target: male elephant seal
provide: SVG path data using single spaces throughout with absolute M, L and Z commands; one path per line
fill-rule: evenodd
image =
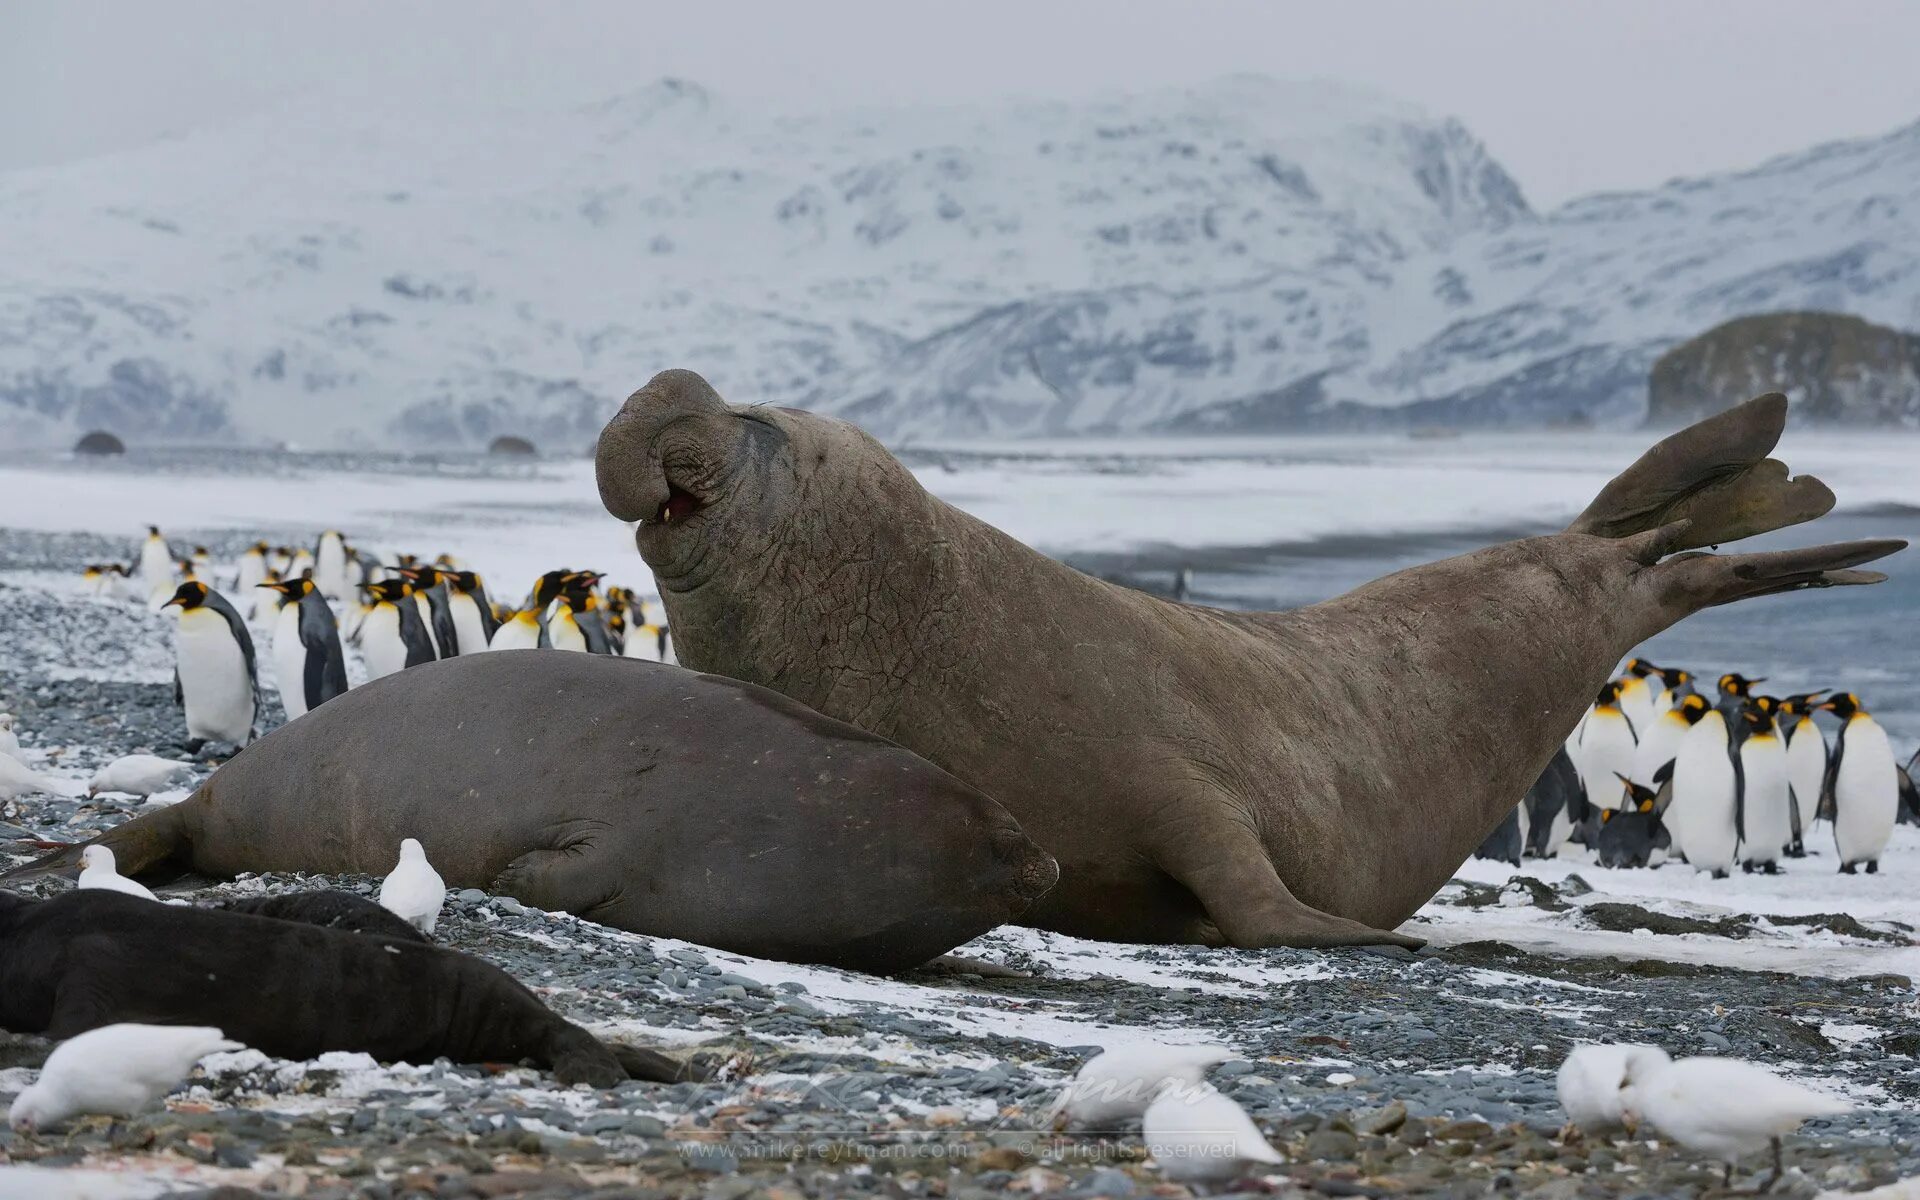
M 491 963 L 450 949 L 244 913 L 168 905 L 100 888 L 37 901 L 0 891 L 0 1028 L 64 1039 L 103 1025 L 125 1022 L 216 1026 L 232 1038 L 274 1056 L 305 1060 L 330 1050 L 364 1051 L 382 1060 L 425 1063 L 442 1056 L 463 1062 L 532 1060 L 564 1081 L 610 1087 L 630 1076 L 664 1082 L 690 1077 L 692 1070 L 657 1052 L 623 1046 L 620 1054 L 549 1010 L 527 989 Z
M 1899 549 L 1893 540 L 1733 557 L 1679 553 L 1814 518 L 1833 504 L 1829 490 L 1765 457 L 1784 426 L 1785 398 L 1768 395 L 1667 438 L 1611 484 L 1569 528 L 1393 574 L 1326 603 L 1281 613 L 1227 612 L 1162 600 L 1075 572 L 928 494 L 901 464 L 853 425 L 790 409 L 729 406 L 695 373 L 668 370 L 633 394 L 601 435 L 596 460 L 601 497 L 614 516 L 640 522 L 636 543 L 656 576 L 683 664 L 764 684 L 909 747 L 997 798 L 1060 863 L 1061 881 L 1026 917 L 1044 928 L 1110 939 L 1260 946 L 1411 942 L 1388 932 L 1427 900 L 1522 797 L 1626 650 L 1706 605 L 1801 587 L 1875 582 L 1882 576 L 1846 569 Z
M 885 971 L 917 966 L 1022 912 L 1058 875 L 1054 864 L 992 799 L 898 746 L 760 687 L 639 660 L 522 649 L 460 657 L 405 670 L 356 688 L 277 730 L 222 767 L 186 802 L 127 822 L 94 840 L 113 849 L 123 875 L 153 876 L 190 869 L 221 877 L 252 871 L 385 872 L 403 838 L 416 837 L 449 887 L 478 887 L 631 931 L 679 938 L 757 956 Z M 76 865 L 81 847 L 69 847 L 0 879 L 62 871 Z

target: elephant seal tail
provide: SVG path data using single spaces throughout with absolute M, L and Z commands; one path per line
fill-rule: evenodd
M 1790 477 L 1786 464 L 1768 457 L 1784 429 L 1789 403 L 1784 395 L 1770 392 L 1675 432 L 1648 450 L 1639 460 L 1608 484 L 1567 530 L 1609 538 L 1624 538 L 1686 523 L 1662 540 L 1662 552 L 1713 546 L 1815 519 L 1832 509 L 1836 498 L 1826 485 L 1813 476 Z
M 184 868 L 191 857 L 191 834 L 185 810 L 208 794 L 205 785 L 188 800 L 130 820 L 86 842 L 64 847 L 29 863 L 0 874 L 0 885 L 51 875 L 78 872 L 83 851 L 88 845 L 104 845 L 114 852 L 116 871 L 131 879 L 174 861 Z

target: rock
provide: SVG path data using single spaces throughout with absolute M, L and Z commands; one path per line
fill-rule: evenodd
M 1383 1135 L 1390 1134 L 1402 1128 L 1409 1118 L 1406 1105 L 1399 1101 L 1394 1101 L 1383 1107 L 1356 1114 L 1355 1125 L 1361 1131 L 1368 1134 Z
M 1647 424 L 1662 427 L 1684 425 L 1766 392 L 1785 391 L 1793 405 L 1793 423 L 1891 427 L 1920 425 L 1920 335 L 1874 324 L 1855 316 L 1824 312 L 1782 312 L 1739 318 L 1719 325 L 1666 352 L 1653 365 L 1649 378 Z

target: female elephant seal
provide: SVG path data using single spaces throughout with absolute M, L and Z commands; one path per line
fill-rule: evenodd
M 271 734 L 223 766 L 189 800 L 112 829 L 94 840 L 113 848 L 122 874 L 139 877 L 191 869 L 219 877 L 257 871 L 383 872 L 391 868 L 402 838 L 416 837 L 451 888 L 478 887 L 620 928 L 766 957 L 884 971 L 915 967 L 1022 912 L 1058 875 L 1054 864 L 992 799 L 898 746 L 759 687 L 638 660 L 524 649 L 460 657 L 395 673 L 342 695 Z M 78 864 L 75 846 L 0 878 L 50 873 Z
M 1846 569 L 1897 550 L 1903 542 L 1877 542 L 1740 556 L 1677 553 L 1812 519 L 1832 506 L 1831 492 L 1766 457 L 1784 425 L 1785 398 L 1768 395 L 1667 438 L 1611 484 L 1568 529 L 1400 572 L 1317 606 L 1281 613 L 1227 612 L 1165 601 L 1075 572 L 931 496 L 880 445 L 849 424 L 793 410 L 729 406 L 695 373 L 668 370 L 630 397 L 598 442 L 601 498 L 616 517 L 640 521 L 636 544 L 656 574 L 682 663 L 766 685 L 911 748 L 997 798 L 1060 863 L 1062 880 L 1026 917 L 1042 927 L 1100 938 L 1255 946 L 1411 942 L 1388 931 L 1425 903 L 1525 793 L 1625 651 L 1706 605 L 1795 588 L 1878 581 L 1882 576 Z

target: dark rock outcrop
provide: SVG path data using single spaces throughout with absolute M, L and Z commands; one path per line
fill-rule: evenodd
M 109 432 L 102 430 L 95 430 L 86 434 L 78 440 L 73 449 L 75 454 L 94 456 L 120 455 L 126 453 L 126 446 L 120 438 Z
M 1767 391 L 1784 391 L 1793 403 L 1796 421 L 1849 426 L 1920 426 L 1920 336 L 1838 313 L 1783 312 L 1733 319 L 1673 348 L 1655 362 L 1650 375 L 1647 423 L 1654 426 L 1683 425 Z
M 501 435 L 493 439 L 488 448 L 488 454 L 495 456 L 518 457 L 529 457 L 537 455 L 537 450 L 534 444 L 526 438 L 512 435 Z

